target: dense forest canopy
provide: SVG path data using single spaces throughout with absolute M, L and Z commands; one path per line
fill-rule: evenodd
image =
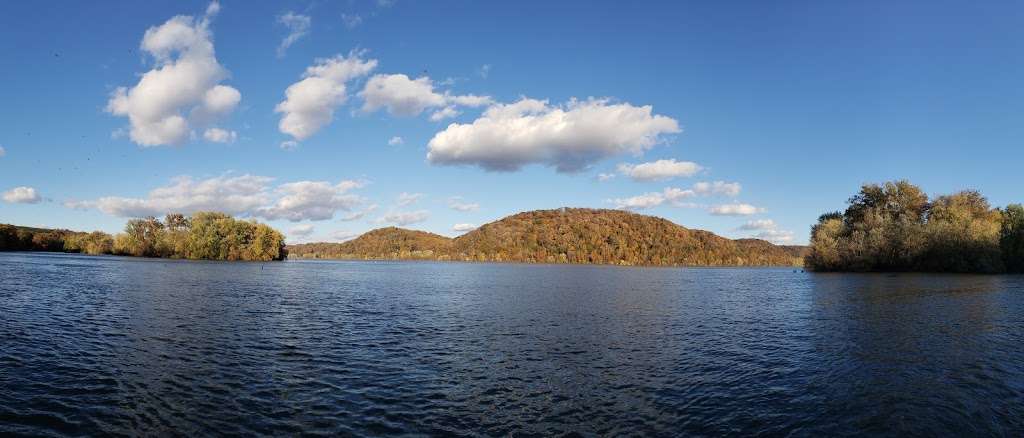
M 90 233 L 22 227 L 0 224 L 0 250 L 58 251 L 91 254 L 104 254 L 213 260 L 236 260 L 259 261 L 282 260 L 287 256 L 283 235 L 267 225 L 253 221 L 237 220 L 228 215 L 214 212 L 198 212 L 190 217 L 179 214 L 168 214 L 163 222 L 153 217 L 128 220 L 124 232 L 114 236 L 98 231 Z
M 976 191 L 968 190 L 949 195 L 939 196 L 932 200 L 918 187 L 906 181 L 896 181 L 883 184 L 867 184 L 848 201 L 849 205 L 845 212 L 828 213 L 821 216 L 811 232 L 811 245 L 804 266 L 819 271 L 908 271 L 992 273 L 1007 272 L 1024 272 L 1024 208 L 1016 204 L 1000 209 L 991 207 L 986 198 Z
M 317 243 L 288 246 L 292 257 L 358 259 L 413 259 L 510 262 L 686 266 L 759 266 L 800 264 L 802 247 L 781 247 L 756 239 L 730 240 L 706 231 L 687 229 L 664 219 L 617 210 L 563 208 L 520 213 L 485 225 L 454 239 L 430 233 L 394 228 L 385 228 L 372 231 L 346 243 Z

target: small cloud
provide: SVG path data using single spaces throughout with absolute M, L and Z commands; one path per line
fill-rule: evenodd
M 350 213 L 345 215 L 340 218 L 341 221 L 353 221 L 358 220 L 363 218 L 378 208 L 378 204 L 372 204 L 361 210 Z
M 6 154 L 6 150 L 1 144 L 0 146 L 0 157 L 4 157 Z
M 693 185 L 693 191 L 698 194 L 705 196 L 716 195 L 721 195 L 733 197 L 738 196 L 742 188 L 740 184 L 736 182 L 729 183 L 722 181 L 716 181 L 714 182 L 698 182 Z
M 760 213 L 766 211 L 762 208 L 756 207 L 752 205 L 743 203 L 735 203 L 733 204 L 727 204 L 712 206 L 709 210 L 710 214 L 718 216 L 746 216 Z
M 617 209 L 621 209 L 635 211 L 653 208 L 663 204 L 665 202 L 665 198 L 661 193 L 653 192 L 626 198 L 620 198 L 612 199 L 605 201 L 615 204 Z
M 448 106 L 443 108 L 432 113 L 429 117 L 430 121 L 438 122 L 448 118 L 452 118 L 457 116 L 461 113 L 453 106 Z
M 759 219 L 748 221 L 736 229 L 740 231 L 760 231 L 750 237 L 768 241 L 774 244 L 786 244 L 791 243 L 794 239 L 794 233 L 791 231 L 778 229 L 777 223 L 770 219 Z
M 347 14 L 343 13 L 341 16 L 343 24 L 349 29 L 353 29 L 363 23 L 363 18 L 357 14 Z
M 407 206 L 415 203 L 419 201 L 424 195 L 421 193 L 411 193 L 403 192 L 399 194 L 396 202 L 398 206 Z
M 330 233 L 331 238 L 342 242 L 347 241 L 359 236 L 361 233 L 344 230 L 340 230 Z
M 293 140 L 288 140 L 290 141 L 285 141 L 280 144 L 280 149 L 287 151 L 292 151 L 296 150 L 299 146 L 299 143 Z
M 766 230 L 755 235 L 756 238 L 768 241 L 775 244 L 786 244 L 791 243 L 794 239 L 794 234 L 792 231 L 778 230 Z
M 393 146 L 399 146 L 404 144 L 404 140 L 402 137 L 398 136 L 394 136 L 388 140 L 388 145 Z
M 452 231 L 459 232 L 467 232 L 475 229 L 478 227 L 474 224 L 466 223 L 461 223 L 452 225 Z
M 231 131 L 219 128 L 209 128 L 204 133 L 204 139 L 211 142 L 218 143 L 234 143 L 237 138 L 237 134 L 235 131 Z
M 600 182 L 606 182 L 614 178 L 615 178 L 616 175 L 612 173 L 598 173 L 600 174 L 596 175 L 596 179 Z
M 429 218 L 429 212 L 425 210 L 417 210 L 419 211 L 407 212 L 392 212 L 385 215 L 378 220 L 378 222 L 385 223 L 389 223 L 402 226 L 423 222 Z
M 289 234 L 298 237 L 306 237 L 312 234 L 315 230 L 313 225 L 309 224 L 304 224 L 293 227 L 289 230 Z
M 382 8 L 388 8 L 394 6 L 396 2 L 396 0 L 377 0 L 377 5 Z
M 740 226 L 738 230 L 750 231 L 761 230 L 772 230 L 776 228 L 776 225 L 773 220 L 769 219 L 758 219 L 756 220 L 751 220 Z
M 66 208 L 77 210 L 88 210 L 92 209 L 96 207 L 96 202 L 90 201 L 78 201 L 73 199 L 65 201 L 62 205 Z
M 4 192 L 2 196 L 3 200 L 9 203 L 32 204 L 36 204 L 42 202 L 42 197 L 37 192 L 35 188 L 24 186 L 20 186 Z
M 702 170 L 702 167 L 696 163 L 687 161 L 677 161 L 674 159 L 665 159 L 652 162 L 635 164 L 622 163 L 618 167 L 619 172 L 631 178 L 636 181 L 662 181 L 680 177 L 690 177 Z
M 286 27 L 289 31 L 288 35 L 282 41 L 277 49 L 277 57 L 283 57 L 288 48 L 300 39 L 309 34 L 311 26 L 311 17 L 307 15 L 297 14 L 291 11 L 277 17 L 277 23 Z
M 465 212 L 474 211 L 479 210 L 480 207 L 479 204 L 475 203 L 464 202 L 462 197 L 458 196 L 455 196 L 448 199 L 448 206 L 453 209 L 458 211 Z
M 490 71 L 492 67 L 490 64 L 484 64 L 479 68 L 478 73 L 480 77 L 486 79 L 489 75 Z

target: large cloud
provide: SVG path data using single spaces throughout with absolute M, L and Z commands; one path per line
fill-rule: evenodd
M 113 115 L 129 117 L 130 127 L 129 135 L 132 141 L 143 146 L 180 144 L 191 137 L 192 125 L 205 126 L 232 112 L 238 105 L 242 95 L 235 88 L 218 84 L 229 76 L 229 72 L 219 64 L 216 58 L 210 30 L 210 21 L 219 10 L 219 3 L 213 2 L 207 9 L 206 15 L 198 19 L 190 16 L 176 16 L 161 25 L 147 30 L 141 44 L 141 49 L 152 56 L 156 66 L 144 74 L 133 88 L 119 87 L 113 91 L 105 110 Z
M 679 177 L 691 177 L 703 169 L 697 163 L 685 161 L 677 161 L 674 159 L 664 159 L 651 162 L 643 163 L 634 165 L 625 163 L 618 165 L 619 172 L 637 181 L 661 181 Z
M 361 52 L 353 51 L 347 57 L 340 55 L 331 58 L 317 59 L 314 64 L 306 69 L 302 79 L 288 87 L 285 92 L 287 98 L 276 106 L 275 111 L 283 114 L 279 124 L 279 130 L 283 133 L 291 135 L 295 140 L 303 140 L 313 135 L 333 120 L 335 109 L 347 100 L 346 83 L 351 80 L 369 74 L 378 64 L 376 59 L 363 60 Z
M 458 115 L 457 106 L 476 107 L 492 104 L 492 99 L 487 96 L 465 95 L 453 95 L 448 92 L 440 93 L 435 91 L 433 82 L 430 78 L 425 76 L 414 80 L 403 74 L 378 74 L 368 80 L 363 90 L 359 94 L 364 101 L 363 112 L 372 112 L 385 108 L 390 115 L 410 117 L 419 115 L 427 109 L 440 108 L 431 115 L 431 120 L 437 121 Z
M 24 186 L 19 186 L 4 192 L 2 196 L 3 200 L 9 203 L 35 204 L 42 201 L 42 197 L 37 192 L 35 188 Z
M 491 171 L 515 171 L 529 164 L 541 164 L 554 167 L 559 172 L 577 172 L 604 158 L 625 153 L 639 154 L 661 141 L 662 135 L 681 132 L 675 119 L 653 114 L 650 106 L 637 107 L 627 103 L 613 103 L 606 99 L 573 100 L 562 106 L 550 106 L 547 101 L 524 98 L 514 103 L 493 105 L 480 117 L 469 124 L 453 123 L 433 137 L 428 144 L 429 151 L 427 157 L 431 163 L 442 165 L 476 165 Z
M 293 221 L 331 219 L 337 211 L 350 211 L 364 203 L 362 198 L 348 192 L 364 184 L 357 181 L 343 181 L 337 184 L 320 181 L 301 181 L 272 186 L 273 178 L 253 175 L 223 176 L 200 180 L 187 176 L 175 177 L 169 185 L 153 189 L 145 198 L 134 198 L 110 196 L 91 201 L 69 201 L 64 204 L 71 209 L 96 208 L 105 213 L 121 217 L 161 216 L 168 213 L 182 213 L 189 214 L 199 211 L 218 211 L 239 216 L 264 218 L 269 220 L 282 219 Z

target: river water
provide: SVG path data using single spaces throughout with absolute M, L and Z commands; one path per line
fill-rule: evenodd
M 1024 435 L 1024 277 L 891 274 L 813 274 L 791 269 L 630 268 L 585 266 L 398 262 L 202 262 L 34 253 L 0 253 L 0 435 L 544 435 L 799 436 L 884 435 Z

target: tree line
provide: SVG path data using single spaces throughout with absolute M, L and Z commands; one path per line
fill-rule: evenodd
M 267 225 L 253 221 L 238 220 L 226 214 L 214 212 L 198 212 L 190 216 L 179 214 L 168 214 L 163 221 L 152 217 L 128 220 L 123 233 L 112 235 L 98 231 L 90 233 L 13 226 L 0 224 L 0 250 L 52 251 L 91 254 L 106 254 L 131 256 L 213 260 L 233 260 L 260 261 L 281 260 L 287 257 L 284 235 Z
M 1024 206 L 1013 204 L 1001 209 L 992 207 L 984 196 L 973 189 L 930 199 L 919 187 L 902 180 L 880 184 L 862 185 L 860 192 L 850 198 L 846 211 L 823 214 L 812 228 L 809 251 L 805 259 L 805 267 L 818 271 L 911 271 L 981 273 L 1024 272 Z

